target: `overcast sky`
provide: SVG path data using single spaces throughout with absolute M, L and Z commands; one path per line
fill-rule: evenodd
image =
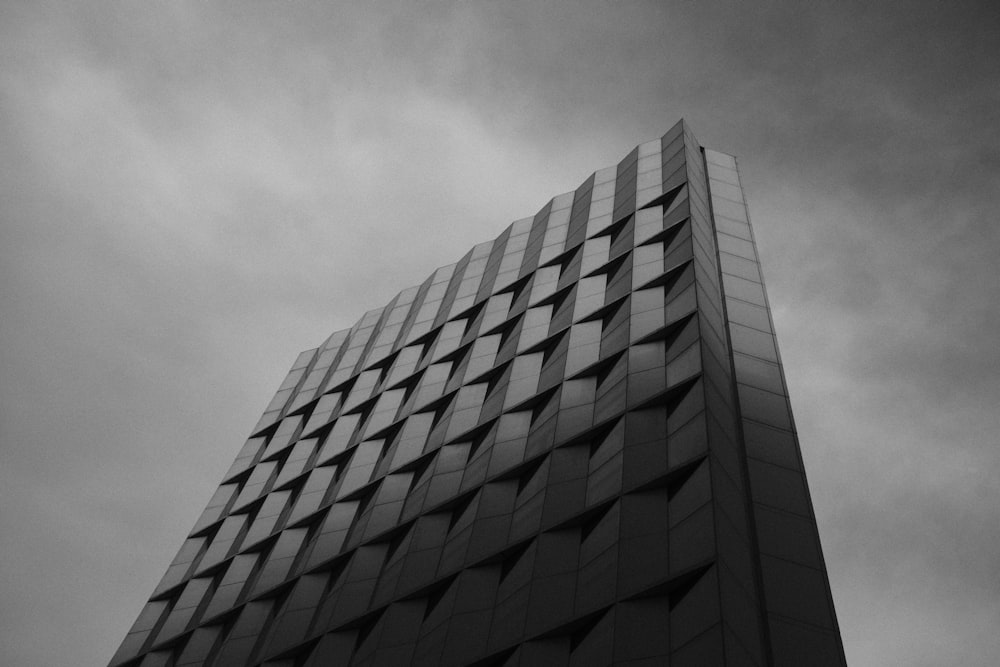
M 104 665 L 117 647 L 296 355 L 506 227 L 685 117 L 703 144 L 739 157 L 772 305 L 848 660 L 852 667 L 994 665 L 1000 652 L 1000 275 L 1000 10 L 995 2 L 804 3 L 432 1 L 337 3 L 314 0 L 76 3 L 2 1 L 0 14 L 0 664 L 31 667 Z

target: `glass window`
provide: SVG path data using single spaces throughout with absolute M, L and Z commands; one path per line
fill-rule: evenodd
M 751 260 L 756 261 L 756 254 L 752 243 L 746 240 L 727 235 L 727 234 L 721 233 L 717 235 L 719 250 Z
M 613 180 L 597 185 L 593 188 L 592 201 L 597 201 L 608 197 L 612 197 L 615 193 L 615 183 Z
M 730 169 L 710 163 L 709 162 L 707 171 L 710 178 L 734 185 L 738 186 L 740 185 L 738 175 L 736 169 Z
M 723 275 L 723 283 L 726 296 L 730 296 L 745 301 L 762 306 L 766 305 L 763 289 L 761 284 L 747 280 L 725 273 Z
M 595 187 L 599 184 L 615 180 L 617 173 L 617 167 L 608 167 L 600 170 L 595 173 L 594 180 Z
M 738 353 L 734 353 L 734 361 L 737 381 L 749 385 L 777 393 L 785 393 L 780 367 L 776 364 Z
M 743 203 L 733 202 L 727 199 L 719 198 L 713 198 L 713 212 L 731 219 L 744 222 L 748 221 L 746 209 Z
M 752 240 L 750 229 L 748 224 L 727 218 L 716 214 L 715 218 L 716 226 L 719 232 L 740 238 L 748 241 Z
M 777 357 L 773 338 L 771 334 L 748 328 L 738 324 L 730 323 L 730 331 L 734 352 L 741 352 L 777 363 Z
M 744 419 L 748 419 L 785 429 L 791 429 L 788 405 L 785 396 L 742 384 L 738 384 L 738 388 L 742 415 Z
M 723 272 L 756 282 L 761 282 L 759 269 L 757 263 L 758 262 L 726 253 L 720 253 L 720 259 Z
M 730 322 L 747 326 L 756 329 L 770 333 L 771 329 L 768 314 L 765 308 L 756 306 L 746 302 L 727 298 L 726 303 L 728 315 Z
M 659 139 L 643 143 L 638 146 L 637 153 L 641 163 L 642 158 L 654 155 L 658 162 L 660 158 L 660 151 L 661 143 Z
M 721 197 L 736 202 L 743 202 L 743 195 L 742 191 L 738 186 L 715 179 L 710 179 L 709 183 L 711 192 L 713 197 Z
M 736 167 L 735 157 L 713 150 L 705 149 L 706 161 L 711 164 L 718 165 L 730 169 L 735 169 Z

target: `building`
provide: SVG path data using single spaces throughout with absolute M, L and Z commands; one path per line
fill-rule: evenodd
M 845 660 L 735 158 L 702 148 L 682 121 L 660 139 L 638 146 L 623 159 L 466 254 L 322 344 L 300 355 L 114 658 L 114 666 L 265 665 L 272 667 L 344 665 L 845 665 Z

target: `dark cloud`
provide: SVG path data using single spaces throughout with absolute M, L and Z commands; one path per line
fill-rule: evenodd
M 513 2 L 320 3 L 302 2 L 6 3 L 0 10 L 0 178 L 1 494 L 5 558 L 0 566 L 0 663 L 24 665 L 90 664 L 107 661 L 294 355 L 525 215 L 685 116 L 705 144 L 740 156 L 850 664 L 985 664 L 1000 651 L 996 509 L 1000 504 L 997 404 L 997 208 L 1000 15 L 994 3 L 836 3 L 806 9 L 801 3 Z

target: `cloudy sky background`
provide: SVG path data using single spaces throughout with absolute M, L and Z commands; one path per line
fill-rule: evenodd
M 341 5 L 313 0 L 73 3 L 6 1 L 0 10 L 0 664 L 31 667 L 104 664 L 116 648 L 295 356 L 488 238 L 685 117 L 703 144 L 739 156 L 784 359 L 848 659 L 852 666 L 993 665 L 1000 650 L 1000 362 L 997 258 L 1000 254 L 1000 11 L 995 3 L 832 3 L 824 9 L 798 3 L 421 1 Z

